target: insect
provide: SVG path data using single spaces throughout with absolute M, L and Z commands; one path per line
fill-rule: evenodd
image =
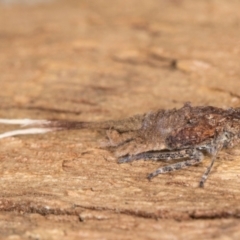
M 210 154 L 212 159 L 210 164 L 202 176 L 199 186 L 203 187 L 206 181 L 218 154 L 223 148 L 230 148 L 236 145 L 240 142 L 240 108 L 223 109 L 210 106 L 200 106 L 192 107 L 190 103 L 186 103 L 182 108 L 178 109 L 152 111 L 141 115 L 136 115 L 126 119 L 114 121 L 114 120 L 99 122 L 85 122 L 54 120 L 11 119 L 0 119 L 0 123 L 7 124 L 22 124 L 25 128 L 0 134 L 0 138 L 24 134 L 36 134 L 71 129 L 102 129 L 106 130 L 106 141 L 105 146 L 113 150 L 118 159 L 118 163 L 125 163 L 142 159 L 158 161 L 159 160 L 170 160 L 185 159 L 181 161 L 159 168 L 148 175 L 148 179 L 151 179 L 159 174 L 170 172 L 198 164 L 202 161 L 205 153 Z

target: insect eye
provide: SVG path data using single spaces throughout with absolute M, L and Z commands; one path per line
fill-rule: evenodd
M 194 119 L 188 119 L 187 122 L 187 124 L 191 124 L 190 125 L 194 123 L 195 122 L 197 121 Z
M 208 114 L 204 117 L 207 119 L 212 119 L 213 117 L 213 115 L 212 114 Z

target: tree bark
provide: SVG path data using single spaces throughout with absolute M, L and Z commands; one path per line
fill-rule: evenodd
M 157 109 L 167 109 L 180 107 L 189 100 L 193 105 L 211 105 L 224 108 L 240 106 L 240 83 L 239 79 L 240 45 L 239 16 L 240 1 L 209 1 L 153 0 L 149 1 L 71 0 L 32 4 L 0 4 L 0 81 L 1 85 L 0 98 L 0 118 L 58 119 L 84 121 L 99 121 L 123 118 Z M 201 165 L 159 176 L 150 181 L 146 180 L 147 174 L 166 164 L 165 162 L 139 161 L 128 164 L 117 164 L 115 157 L 108 151 L 99 147 L 99 143 L 104 139 L 104 131 L 72 130 L 41 135 L 12 137 L 0 140 L 0 234 L 3 239 L 197 239 L 240 239 L 240 179 L 239 148 L 223 151 L 219 156 L 204 189 L 199 189 L 198 183 L 210 160 L 207 156 Z M 15 128 L 1 125 L 0 132 L 8 131 Z

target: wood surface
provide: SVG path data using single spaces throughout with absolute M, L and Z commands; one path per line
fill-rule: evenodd
M 124 118 L 132 115 L 162 108 L 167 109 L 181 106 L 189 100 L 194 105 L 211 105 L 224 108 L 233 107 L 240 107 L 240 58 L 240 2 L 223 0 L 216 1 L 164 0 L 114 0 L 68 0 L 64 1 L 52 1 L 35 4 L 0 4 L 0 118 L 60 119 L 86 121 L 98 121 Z M 104 132 L 72 130 L 41 135 L 13 137 L 0 140 L 0 239 L 171 239 L 240 239 L 240 147 L 221 152 L 203 190 L 198 187 L 199 181 L 211 158 L 206 157 L 202 164 L 183 170 L 159 176 L 150 181 L 146 179 L 147 174 L 167 163 L 161 162 L 141 161 L 118 165 L 113 155 L 105 149 L 99 148 L 99 143 L 104 137 Z M 0 125 L 0 133 L 17 127 Z

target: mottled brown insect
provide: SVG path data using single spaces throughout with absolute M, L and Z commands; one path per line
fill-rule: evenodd
M 158 169 L 147 176 L 150 179 L 160 174 L 188 167 L 200 163 L 203 159 L 203 153 L 209 153 L 212 157 L 212 161 L 200 180 L 200 187 L 203 187 L 206 180 L 209 174 L 219 151 L 223 148 L 229 148 L 234 146 L 240 142 L 240 108 L 231 108 L 226 110 L 210 106 L 201 106 L 193 107 L 188 103 L 179 109 L 165 110 L 159 110 L 117 121 L 93 122 L 74 122 L 54 120 L 8 119 L 0 119 L 0 123 L 11 124 L 21 124 L 34 127 L 4 133 L 0 135 L 0 138 L 23 134 L 28 134 L 45 133 L 49 131 L 55 131 L 69 129 L 81 129 L 85 128 L 92 129 L 106 129 L 107 141 L 104 147 L 109 147 L 114 151 L 119 163 L 124 163 L 142 159 L 147 160 L 165 160 L 184 159 L 184 161 L 175 163 Z

